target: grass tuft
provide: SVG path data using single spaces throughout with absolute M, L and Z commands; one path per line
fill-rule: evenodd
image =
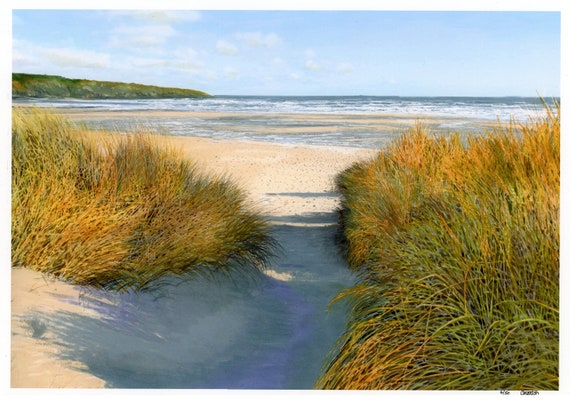
M 12 166 L 12 265 L 27 266 L 77 284 L 118 291 L 156 288 L 165 275 L 185 277 L 229 275 L 239 272 L 252 275 L 267 264 L 277 244 L 270 234 L 270 224 L 246 201 L 245 194 L 226 178 L 209 178 L 201 175 L 193 164 L 185 159 L 158 137 L 140 130 L 128 135 L 95 133 L 79 128 L 56 114 L 34 109 L 14 109 L 12 136 L 13 157 Z
M 370 161 L 357 163 L 338 176 L 337 183 L 342 195 L 341 221 L 345 238 L 347 259 L 358 278 L 356 285 L 335 298 L 350 300 L 352 307 L 348 328 L 330 357 L 316 387 L 330 389 L 524 390 L 558 390 L 559 338 L 559 250 L 560 110 L 558 104 L 554 110 L 547 108 L 546 117 L 521 125 L 513 123 L 482 135 L 461 139 L 458 135 L 434 136 L 421 127 L 410 130 Z

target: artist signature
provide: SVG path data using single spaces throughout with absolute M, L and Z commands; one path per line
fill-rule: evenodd
M 535 395 L 539 395 L 539 391 L 535 390 L 523 390 L 519 391 L 520 396 L 521 395 L 528 395 L 532 396 Z M 503 395 L 509 395 L 511 394 L 510 390 L 500 390 L 500 394 Z

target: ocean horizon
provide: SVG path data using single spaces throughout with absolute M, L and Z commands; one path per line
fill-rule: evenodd
M 283 144 L 346 147 L 377 148 L 385 146 L 389 141 L 409 128 L 421 124 L 436 132 L 480 133 L 500 123 L 508 123 L 512 120 L 524 123 L 545 113 L 543 102 L 551 107 L 560 102 L 560 98 L 518 97 L 442 97 L 360 96 L 236 96 L 224 95 L 207 98 L 157 99 L 110 99 L 88 100 L 66 99 L 13 99 L 14 102 L 64 110 L 74 115 L 90 128 L 128 130 L 143 125 L 161 133 L 179 136 L 197 136 L 220 140 L 227 139 L 270 142 Z M 89 112 L 109 112 L 121 114 L 97 114 L 89 115 Z M 86 112 L 79 118 L 80 112 Z

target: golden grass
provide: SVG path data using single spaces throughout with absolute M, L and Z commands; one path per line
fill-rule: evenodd
M 472 136 L 462 141 L 458 135 L 434 136 L 419 127 L 406 133 L 372 161 L 356 164 L 339 175 L 337 183 L 343 195 L 341 217 L 346 243 L 347 258 L 359 281 L 335 299 L 350 299 L 352 309 L 347 329 L 330 358 L 316 387 L 330 389 L 423 389 L 474 390 L 523 389 L 554 390 L 558 388 L 559 322 L 559 240 L 560 116 L 558 105 L 555 112 L 547 108 L 547 117 L 524 125 L 510 124 L 481 136 Z
M 245 194 L 226 178 L 208 178 L 198 173 L 196 167 L 167 145 L 158 137 L 141 130 L 129 135 L 114 134 L 100 135 L 77 127 L 56 114 L 35 109 L 14 109 L 13 114 L 12 145 L 12 262 L 14 266 L 27 266 L 74 283 L 115 290 L 139 290 L 156 287 L 166 275 L 187 276 L 203 276 L 228 275 L 238 272 L 252 275 L 265 266 L 275 247 L 268 222 L 246 201 Z

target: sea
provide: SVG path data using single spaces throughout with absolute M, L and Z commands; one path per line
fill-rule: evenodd
M 77 115 L 80 120 L 91 128 L 104 129 L 129 130 L 142 125 L 165 134 L 185 136 L 197 136 L 215 139 L 232 139 L 300 145 L 348 146 L 366 148 L 378 148 L 384 146 L 392 139 L 411 127 L 420 124 L 437 133 L 480 133 L 493 127 L 499 122 L 507 124 L 512 121 L 523 123 L 545 114 L 544 102 L 552 108 L 560 99 L 543 99 L 536 97 L 416 97 L 370 96 L 240 96 L 222 95 L 209 98 L 175 99 L 85 100 L 22 99 L 17 102 L 87 114 Z M 98 112 L 89 117 L 89 112 Z

